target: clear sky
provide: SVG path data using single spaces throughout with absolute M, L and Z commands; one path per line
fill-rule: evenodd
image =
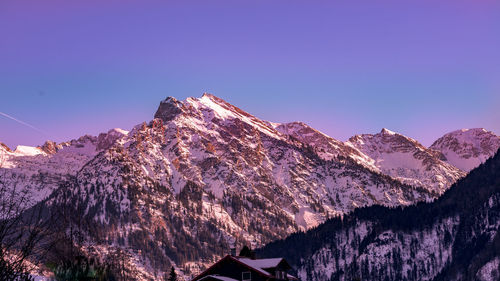
M 210 92 L 261 118 L 276 122 L 303 121 L 341 141 L 357 133 L 374 133 L 385 127 L 417 139 L 426 145 L 447 132 L 461 128 L 482 127 L 500 134 L 500 1 L 476 0 L 339 1 L 147 1 L 101 0 L 71 1 L 44 1 L 0 0 L 0 130 L 0 140 L 14 149 L 17 144 L 40 145 L 48 138 L 60 142 L 88 134 L 98 134 L 116 126 L 127 130 L 141 122 L 151 120 L 160 101 L 169 95 L 181 99 Z M 31 126 L 12 120 L 6 114 Z

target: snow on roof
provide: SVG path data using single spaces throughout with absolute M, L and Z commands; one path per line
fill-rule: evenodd
M 238 280 L 228 277 L 216 275 L 208 275 L 204 277 L 198 280 L 200 280 L 200 281 L 205 279 L 208 278 L 212 278 L 217 279 L 223 281 L 238 281 Z
M 252 267 L 264 269 L 265 268 L 272 268 L 277 266 L 283 259 L 284 258 L 278 258 L 260 259 L 240 258 L 238 258 L 238 260 Z
M 241 257 L 232 257 L 236 259 L 240 262 L 250 267 L 263 274 L 267 275 L 271 274 L 265 270 L 263 269 L 268 268 L 272 268 L 277 266 L 283 259 L 283 258 L 258 259 L 253 259 Z
M 231 257 L 233 258 L 244 264 L 249 267 L 252 268 L 260 273 L 265 275 L 268 276 L 270 275 L 270 273 L 259 267 L 251 263 L 252 260 L 247 258 Z
M 254 270 L 259 273 L 267 277 L 273 277 L 270 272 L 266 271 L 265 269 L 273 268 L 279 265 L 284 259 L 282 258 L 257 259 L 252 259 L 243 257 L 228 255 L 207 269 L 202 273 L 197 276 L 202 276 L 211 269 L 218 264 L 224 260 L 230 259 L 242 264 L 249 268 Z M 208 275 L 198 279 L 199 277 L 192 279 L 200 281 L 206 278 L 211 277 L 223 281 L 233 281 L 234 279 L 228 277 L 216 275 Z M 288 278 L 292 280 L 298 280 L 297 278 L 287 273 Z
M 278 264 L 284 260 L 283 258 L 279 258 L 259 259 L 253 259 L 241 257 L 232 257 L 234 258 L 248 266 L 264 274 L 269 275 L 271 274 L 263 269 L 269 268 L 273 268 L 278 266 Z M 287 274 L 288 278 L 292 280 L 298 280 L 293 275 Z

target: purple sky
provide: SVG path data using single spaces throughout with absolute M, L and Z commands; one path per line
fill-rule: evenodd
M 500 134 L 500 1 L 430 1 L 424 0 L 412 1 L 165 1 L 40 1 L 0 0 L 0 113 L 0 140 L 14 149 L 17 144 L 40 145 L 47 139 L 65 141 L 88 133 L 94 135 L 115 127 L 129 129 L 136 124 L 151 120 L 159 102 L 169 95 L 181 99 L 208 91 L 263 119 L 279 122 L 301 120 L 342 141 L 357 133 L 374 133 L 385 127 L 417 139 L 426 145 L 447 132 L 460 128 L 483 127 Z M 36 128 L 32 128 L 10 119 L 4 113 Z

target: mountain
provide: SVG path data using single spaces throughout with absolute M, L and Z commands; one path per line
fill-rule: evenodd
M 361 208 L 342 218 L 334 218 L 307 232 L 294 234 L 287 239 L 271 243 L 257 252 L 259 257 L 270 257 L 279 254 L 284 257 L 298 269 L 298 274 L 302 280 L 490 280 L 500 280 L 500 241 L 500 152 L 455 184 L 437 200 L 431 203 L 420 203 L 415 206 L 392 208 L 377 206 Z
M 173 265 L 184 276 L 195 274 L 227 252 L 231 245 L 262 245 L 317 226 L 330 218 L 350 213 L 357 208 L 376 204 L 394 207 L 435 199 L 450 185 L 466 173 L 443 161 L 444 157 L 439 151 L 427 149 L 413 139 L 384 130 L 381 134 L 355 136 L 347 142 L 338 141 L 300 122 L 280 124 L 262 120 L 221 99 L 205 93 L 201 98 L 189 98 L 183 101 L 170 97 L 161 102 L 152 120 L 135 126 L 130 132 L 115 129 L 98 136 L 86 136 L 64 143 L 47 142 L 39 147 L 20 147 L 14 151 L 0 145 L 2 160 L 0 183 L 29 190 L 35 195 L 33 201 L 66 216 L 59 225 L 61 233 L 73 233 L 76 228 L 84 239 L 78 246 L 90 255 L 103 257 L 120 255 L 127 265 L 127 269 L 141 280 L 154 280 Z M 404 156 L 411 160 L 403 169 L 396 169 L 397 160 Z
M 333 160 L 339 157 L 351 158 L 359 164 L 376 171 L 380 171 L 372 164 L 373 160 L 369 157 L 357 149 L 352 147 L 349 143 L 345 143 L 337 140 L 313 128 L 302 122 L 290 122 L 292 123 L 277 124 L 273 124 L 276 130 L 311 147 L 320 158 L 327 161 Z
M 231 243 L 260 245 L 315 226 L 329 218 L 352 211 L 357 207 L 378 204 L 393 206 L 406 205 L 431 199 L 438 195 L 426 189 L 406 185 L 361 164 L 359 159 L 367 159 L 360 152 L 339 142 L 336 154 L 323 159 L 313 147 L 288 133 L 282 132 L 283 126 L 261 120 L 212 95 L 205 94 L 200 98 L 189 98 L 184 101 L 168 98 L 161 102 L 153 121 L 138 125 L 108 148 L 97 153 L 73 176 L 60 186 L 45 203 L 52 208 L 69 208 L 74 221 L 87 221 L 82 230 L 90 241 L 86 245 L 88 252 L 98 246 L 100 253 L 124 250 L 128 254 L 131 269 L 140 272 L 141 279 L 152 279 L 173 264 L 187 275 L 198 272 L 226 252 Z
M 350 138 L 347 143 L 358 149 L 373 160 L 373 165 L 378 168 L 381 172 L 397 179 L 407 184 L 415 186 L 422 186 L 440 194 L 444 191 L 457 180 L 466 174 L 454 166 L 444 161 L 445 157 L 439 152 L 425 147 L 416 140 L 394 132 L 384 128 L 380 133 L 374 135 L 370 134 L 357 135 Z
M 430 148 L 441 152 L 445 158 L 444 160 L 454 166 L 466 172 L 471 170 L 476 167 L 494 154 L 500 147 L 500 137 L 491 132 L 481 128 L 476 128 L 474 129 L 464 129 L 451 132 L 446 134 L 434 142 L 430 147 Z
M 96 137 L 88 135 L 83 136 L 78 139 L 58 144 L 48 141 L 40 147 L 19 146 L 13 151 L 4 144 L 0 144 L 0 184 L 16 190 L 17 194 L 28 193 L 31 200 L 30 205 L 40 201 L 47 197 L 57 188 L 71 176 L 73 176 L 91 159 L 101 151 L 108 148 L 113 144 L 115 140 L 127 133 L 126 131 L 119 129 L 113 129 L 106 133 L 103 133 Z

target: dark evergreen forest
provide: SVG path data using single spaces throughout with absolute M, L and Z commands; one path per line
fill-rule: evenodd
M 330 219 L 317 227 L 305 232 L 295 233 L 285 239 L 273 242 L 257 250 L 258 257 L 270 257 L 283 256 L 296 269 L 311 261 L 306 260 L 323 247 L 335 247 L 336 239 L 336 234 L 351 228 L 356 228 L 357 222 L 367 221 L 374 225 L 369 234 L 358 243 L 352 243 L 354 252 L 362 253 L 367 245 L 374 242 L 378 235 L 389 230 L 395 233 L 409 233 L 431 228 L 441 220 L 452 217 L 459 217 L 459 223 L 457 233 L 447 233 L 444 237 L 444 244 L 453 242 L 451 261 L 434 276 L 434 280 L 450 280 L 458 277 L 462 280 L 475 280 L 475 274 L 482 266 L 493 258 L 500 256 L 500 236 L 497 229 L 482 229 L 482 221 L 486 212 L 488 221 L 500 221 L 500 205 L 489 203 L 493 198 L 500 198 L 500 154 L 498 151 L 495 156 L 491 158 L 457 182 L 439 198 L 429 203 L 419 203 L 413 206 L 392 208 L 380 206 L 375 206 L 360 208 L 345 216 Z M 369 276 L 371 280 L 393 280 L 397 274 L 387 272 L 401 270 L 396 258 L 392 268 L 385 273 L 376 272 L 362 272 L 367 270 L 362 263 L 353 263 L 349 270 L 331 275 L 332 280 L 349 280 L 364 279 Z M 486 231 L 494 231 L 493 239 L 488 238 Z M 419 276 L 415 276 L 407 280 L 418 280 Z M 402 249 L 394 249 L 395 256 Z M 419 243 L 419 237 L 415 237 L 415 243 Z

